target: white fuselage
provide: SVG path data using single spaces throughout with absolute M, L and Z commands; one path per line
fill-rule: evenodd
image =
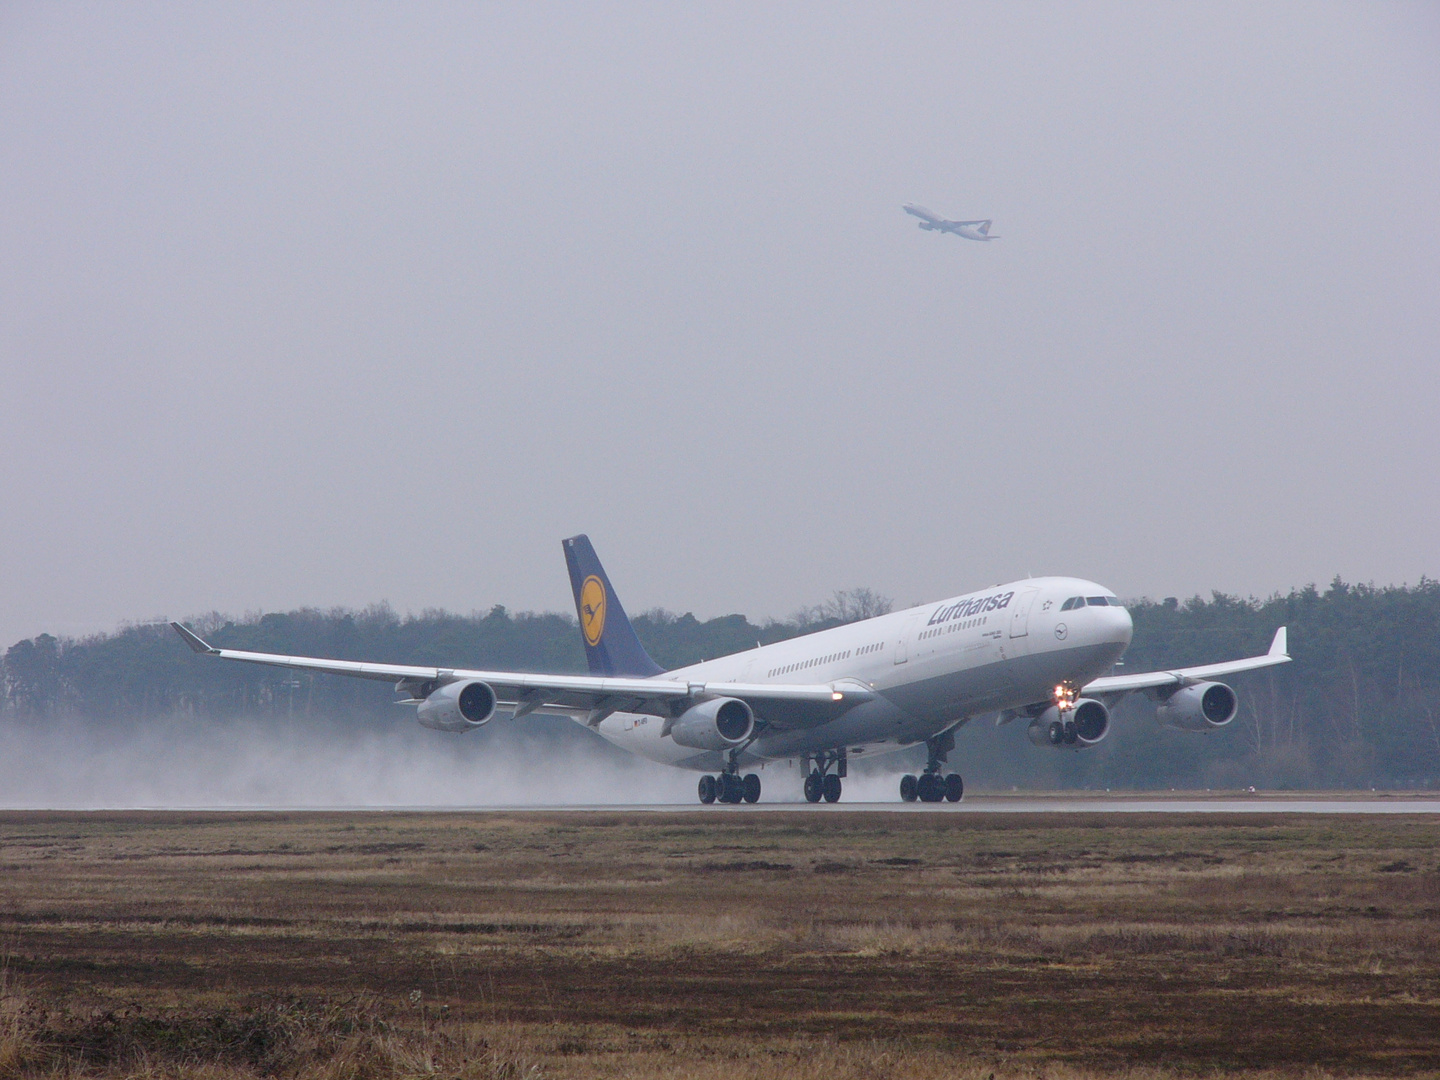
M 851 753 L 895 750 L 924 741 L 975 716 L 1050 701 L 1058 684 L 1076 689 L 1112 669 L 1131 640 L 1132 619 L 1109 590 L 1084 579 L 1051 577 L 1023 580 L 811 634 L 669 672 L 661 677 L 713 684 L 720 682 L 813 684 L 855 679 L 875 691 L 876 697 L 821 725 L 802 727 L 760 727 L 757 738 L 738 755 L 742 765 L 849 748 Z M 723 755 L 680 746 L 663 733 L 664 720 L 652 715 L 614 713 L 600 723 L 598 733 L 619 747 L 662 763 L 708 771 L 723 767 Z M 1062 611 L 1063 604 L 1075 597 L 1105 598 L 1104 606 L 1089 604 Z
M 991 221 L 956 221 L 945 219 L 923 207 L 910 204 L 902 208 L 909 214 L 920 219 L 918 225 L 920 229 L 928 231 L 939 231 L 978 241 L 987 241 L 999 238 L 988 233 Z

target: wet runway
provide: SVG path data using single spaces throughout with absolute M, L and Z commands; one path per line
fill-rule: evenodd
M 1385 797 L 1375 798 L 1299 797 L 1169 798 L 1148 796 L 1091 798 L 1066 796 L 1016 797 L 975 796 L 965 798 L 961 803 L 845 802 L 835 804 L 795 802 L 762 802 L 753 805 L 645 804 L 566 806 L 524 806 L 464 808 L 475 811 L 590 811 L 731 813 L 786 812 L 830 813 L 847 811 L 905 813 L 1204 813 L 1407 814 L 1440 814 L 1440 797 Z
M 961 803 L 924 804 L 896 801 L 845 801 L 835 804 L 762 800 L 759 804 L 635 803 L 448 805 L 334 805 L 316 806 L 267 804 L 210 806 L 118 807 L 106 809 L 243 812 L 377 812 L 478 813 L 530 812 L 715 813 L 761 813 L 765 812 L 947 814 L 1044 813 L 1069 814 L 1103 813 L 1138 814 L 1357 814 L 1361 815 L 1440 814 L 1440 793 L 1335 793 L 1253 794 L 1138 793 L 1128 794 L 1068 793 L 1046 794 L 986 794 L 967 795 Z

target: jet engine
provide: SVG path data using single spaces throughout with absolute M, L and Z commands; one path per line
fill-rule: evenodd
M 730 749 L 750 739 L 754 726 L 754 717 L 750 706 L 742 700 L 734 698 L 715 698 L 692 706 L 670 724 L 669 734 L 677 744 L 695 749 L 718 751 Z
M 1229 686 L 1221 683 L 1201 682 L 1175 691 L 1157 707 L 1157 717 L 1168 726 L 1187 731 L 1205 731 L 1225 726 L 1233 720 L 1238 708 L 1237 696 Z
M 1028 736 L 1034 745 L 1060 748 L 1081 748 L 1095 745 L 1107 736 L 1109 729 L 1109 710 L 1101 701 L 1093 699 L 1079 699 L 1064 713 L 1053 705 L 1031 721 L 1027 731 Z
M 423 726 L 438 730 L 455 732 L 471 730 L 488 722 L 496 711 L 496 695 L 489 685 L 476 681 L 461 681 L 447 684 L 435 690 L 417 707 L 418 722 Z

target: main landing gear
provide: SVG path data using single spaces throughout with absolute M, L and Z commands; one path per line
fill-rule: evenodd
M 717 776 L 704 775 L 699 779 L 698 792 L 700 802 L 704 804 L 721 803 L 738 804 L 743 801 L 752 804 L 758 802 L 761 794 L 761 782 L 759 776 L 753 773 L 741 777 L 737 770 L 723 773 Z
M 817 803 L 823 800 L 828 803 L 839 802 L 842 794 L 842 780 L 847 774 L 847 761 L 845 749 L 834 752 L 818 754 L 812 758 L 808 756 L 802 759 L 802 770 L 806 773 L 803 789 L 807 803 Z
M 954 746 L 954 731 L 947 731 L 927 741 L 928 760 L 924 773 L 918 777 L 911 775 L 902 776 L 900 783 L 900 794 L 903 801 L 910 802 L 918 801 L 932 803 L 947 801 L 954 803 L 961 801 L 964 789 L 962 777 L 955 773 L 942 776 L 942 769 L 949 752 Z

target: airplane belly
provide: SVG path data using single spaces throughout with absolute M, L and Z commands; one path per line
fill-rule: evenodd
M 979 666 L 958 670 L 938 671 L 933 674 L 920 673 L 921 678 L 884 690 L 886 697 L 905 713 L 923 722 L 928 728 L 947 724 L 966 717 L 1007 707 L 1018 691 L 1012 659 L 997 659 Z
M 603 720 L 595 730 L 602 738 L 621 749 L 658 763 L 680 767 L 698 767 L 691 764 L 692 759 L 719 756 L 676 744 L 673 739 L 662 735 L 663 720 L 657 716 L 617 712 Z
M 826 723 L 804 728 L 766 729 L 737 756 L 741 767 L 847 747 L 865 747 L 872 752 L 908 746 L 967 718 L 1046 700 L 1058 681 L 1084 682 L 1109 670 L 1124 646 L 1106 643 L 1030 652 L 1022 648 L 1024 641 L 1005 634 L 927 655 L 913 655 L 908 666 L 895 669 L 906 681 L 876 686 L 879 696 Z M 647 714 L 615 713 L 600 723 L 596 732 L 615 746 L 657 763 L 700 771 L 719 771 L 725 767 L 727 754 L 681 746 L 663 734 L 664 719 Z
M 1123 645 L 1107 643 L 998 659 L 977 668 L 939 673 L 884 690 L 885 696 L 905 712 L 937 730 L 966 717 L 1027 705 L 1047 700 L 1061 680 L 1081 684 L 1109 670 L 1123 649 Z
M 751 748 L 756 756 L 771 760 L 857 745 L 873 745 L 894 742 L 908 744 L 917 738 L 911 730 L 915 722 L 892 703 L 881 697 L 856 707 L 835 720 L 818 726 L 800 729 L 767 731 L 761 734 Z
M 605 719 L 596 729 L 597 733 L 613 745 L 630 753 L 664 765 L 704 772 L 722 772 L 727 762 L 727 753 L 701 750 L 677 744 L 672 738 L 662 735 L 664 719 L 651 715 L 623 713 L 615 713 Z M 769 759 L 753 752 L 753 744 L 739 755 L 738 760 L 742 767 Z
M 962 646 L 958 655 L 940 656 L 912 670 L 906 682 L 880 688 L 889 701 L 934 730 L 970 716 L 1021 706 L 1047 699 L 1060 680 L 1085 681 L 1109 669 L 1123 647 L 1109 644 L 1054 651 L 1030 651 L 1028 635 L 1012 637 L 1007 633 Z
M 1123 643 L 1103 642 L 1062 649 L 1052 649 L 1036 652 L 1015 661 L 1015 675 L 1020 684 L 1029 693 L 1031 702 L 1046 699 L 1058 683 L 1065 681 L 1081 686 L 1109 672 L 1126 649 Z

